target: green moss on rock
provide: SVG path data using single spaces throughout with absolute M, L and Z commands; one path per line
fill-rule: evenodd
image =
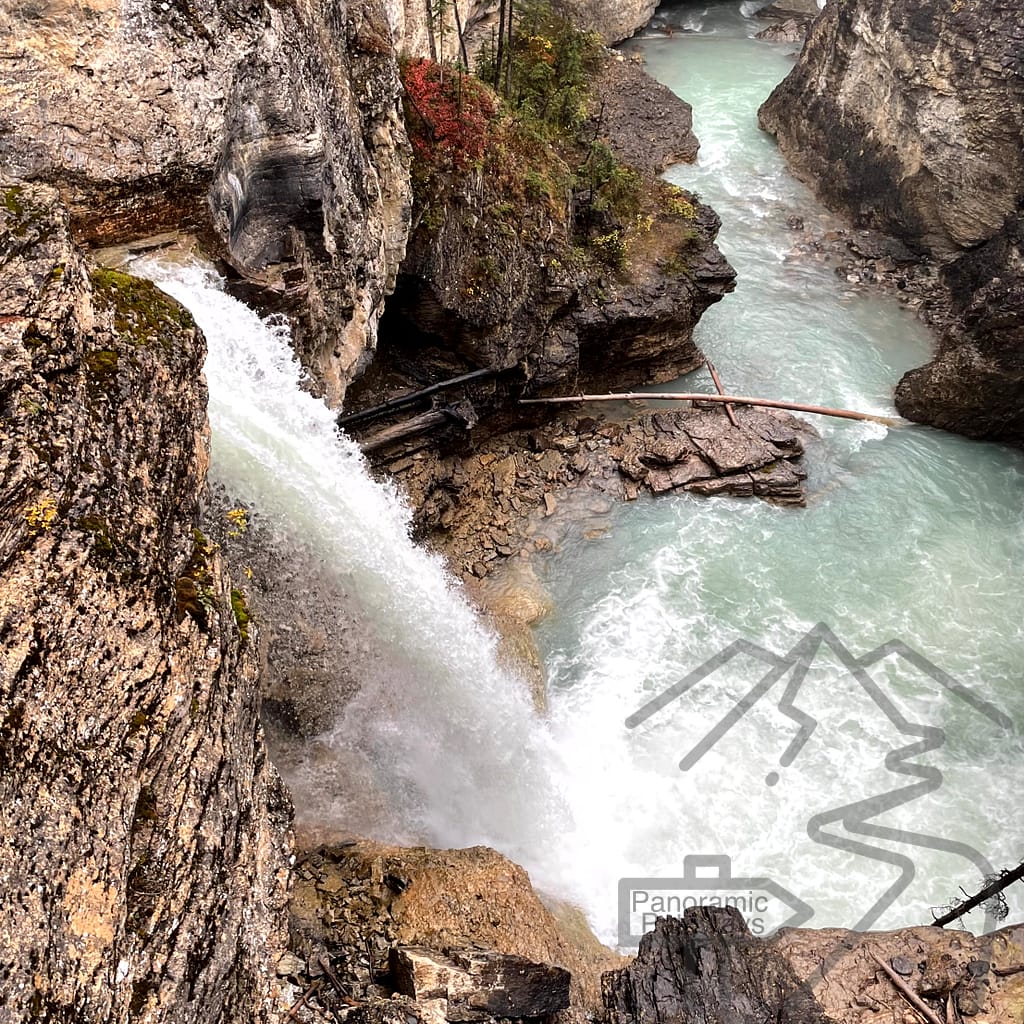
M 251 618 L 245 598 L 242 592 L 236 588 L 232 588 L 231 593 L 231 602 L 232 608 L 241 639 L 245 643 L 249 638 L 249 626 Z
M 162 292 L 151 282 L 136 278 L 129 274 L 108 268 L 96 268 L 89 273 L 97 305 L 113 314 L 114 327 L 123 340 L 135 346 L 158 344 L 169 349 L 182 330 L 194 330 L 195 323 L 190 313 L 176 301 Z

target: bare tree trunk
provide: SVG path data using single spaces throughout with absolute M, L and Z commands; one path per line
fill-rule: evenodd
M 469 61 L 467 49 L 465 43 L 463 26 L 459 6 L 459 0 L 453 0 L 453 6 L 456 30 L 458 35 L 458 42 L 463 64 L 467 72 L 470 71 Z
M 514 0 L 508 0 L 508 17 L 506 51 L 505 90 L 506 97 L 511 96 L 511 79 L 512 65 L 514 50 L 513 44 L 514 38 Z
M 497 40 L 497 51 L 495 57 L 495 68 L 493 85 L 496 91 L 500 93 L 502 85 L 502 73 L 505 43 L 506 0 L 500 0 L 499 9 L 499 20 Z
M 431 5 L 431 0 L 424 0 L 428 33 L 428 37 L 430 56 L 432 60 L 437 61 L 437 51 L 434 31 L 432 10 Z
M 906 422 L 898 418 L 890 417 L 835 408 L 745 396 L 698 393 L 653 393 L 633 392 L 601 395 L 583 395 L 560 397 L 520 399 L 520 404 L 561 404 L 608 401 L 657 400 L 703 402 L 764 407 L 863 421 L 877 422 L 889 426 L 898 426 Z

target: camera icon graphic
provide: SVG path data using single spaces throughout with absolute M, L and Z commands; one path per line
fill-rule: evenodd
M 766 877 L 733 877 L 731 857 L 724 854 L 692 854 L 684 858 L 682 875 L 678 877 L 628 877 L 620 879 L 618 885 L 618 942 L 621 948 L 637 948 L 643 934 L 652 929 L 658 917 L 668 916 L 681 917 L 686 910 L 697 907 L 732 907 L 742 913 L 752 933 L 764 937 L 783 927 L 800 927 L 813 916 L 813 908 L 774 880 Z

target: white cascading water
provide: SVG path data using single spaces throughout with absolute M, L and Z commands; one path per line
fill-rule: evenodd
M 290 348 L 288 328 L 274 318 L 264 319 L 224 292 L 220 278 L 207 266 L 139 260 L 131 268 L 183 303 L 193 314 L 209 342 L 205 371 L 209 387 L 213 477 L 233 494 L 275 520 L 284 534 L 318 555 L 343 584 L 373 632 L 372 655 L 359 669 L 360 692 L 349 702 L 332 732 L 316 744 L 308 762 L 291 779 L 302 816 L 386 840 L 444 846 L 492 845 L 529 866 L 542 883 L 558 884 L 534 852 L 557 847 L 555 831 L 572 832 L 555 790 L 557 757 L 545 728 L 539 727 L 525 683 L 498 665 L 494 637 L 485 630 L 438 560 L 410 540 L 408 512 L 393 490 L 371 479 L 357 446 L 336 429 L 335 414 L 301 388 L 302 371 Z

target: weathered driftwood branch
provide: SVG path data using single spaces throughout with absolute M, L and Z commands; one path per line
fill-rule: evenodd
M 416 403 L 425 398 L 468 382 L 479 380 L 500 375 L 505 371 L 493 368 L 486 368 L 457 376 L 390 400 L 379 405 L 339 416 L 336 421 L 337 425 L 342 426 L 378 417 Z
M 648 393 L 641 392 L 599 395 L 584 395 L 544 398 L 520 399 L 520 404 L 569 403 L 613 401 L 648 400 L 704 402 L 774 408 L 798 412 L 862 421 L 876 422 L 890 427 L 902 425 L 904 421 L 898 418 L 827 407 L 745 396 L 721 395 L 702 393 Z
M 476 415 L 471 403 L 461 402 L 421 414 L 396 424 L 384 428 L 359 442 L 361 450 L 366 454 L 405 440 L 418 436 L 444 424 L 455 423 L 467 431 L 476 424 Z
M 409 438 L 415 437 L 448 422 L 450 418 L 442 409 L 425 413 L 381 430 L 359 442 L 363 452 L 368 453 Z
M 725 394 L 720 378 L 714 365 L 708 358 L 705 362 L 717 391 L 720 396 Z M 725 410 L 731 424 L 735 427 L 739 426 L 731 404 L 726 403 Z
M 1024 878 L 1024 861 L 1014 869 L 1005 872 L 978 893 L 964 901 L 944 915 L 934 920 L 933 925 L 941 927 L 956 920 L 1008 887 L 1012 883 Z
M 912 1006 L 931 1024 L 944 1024 L 941 1020 L 905 982 L 900 978 L 898 974 L 873 951 L 870 951 L 870 955 L 886 974 L 900 993 L 907 1001 Z

